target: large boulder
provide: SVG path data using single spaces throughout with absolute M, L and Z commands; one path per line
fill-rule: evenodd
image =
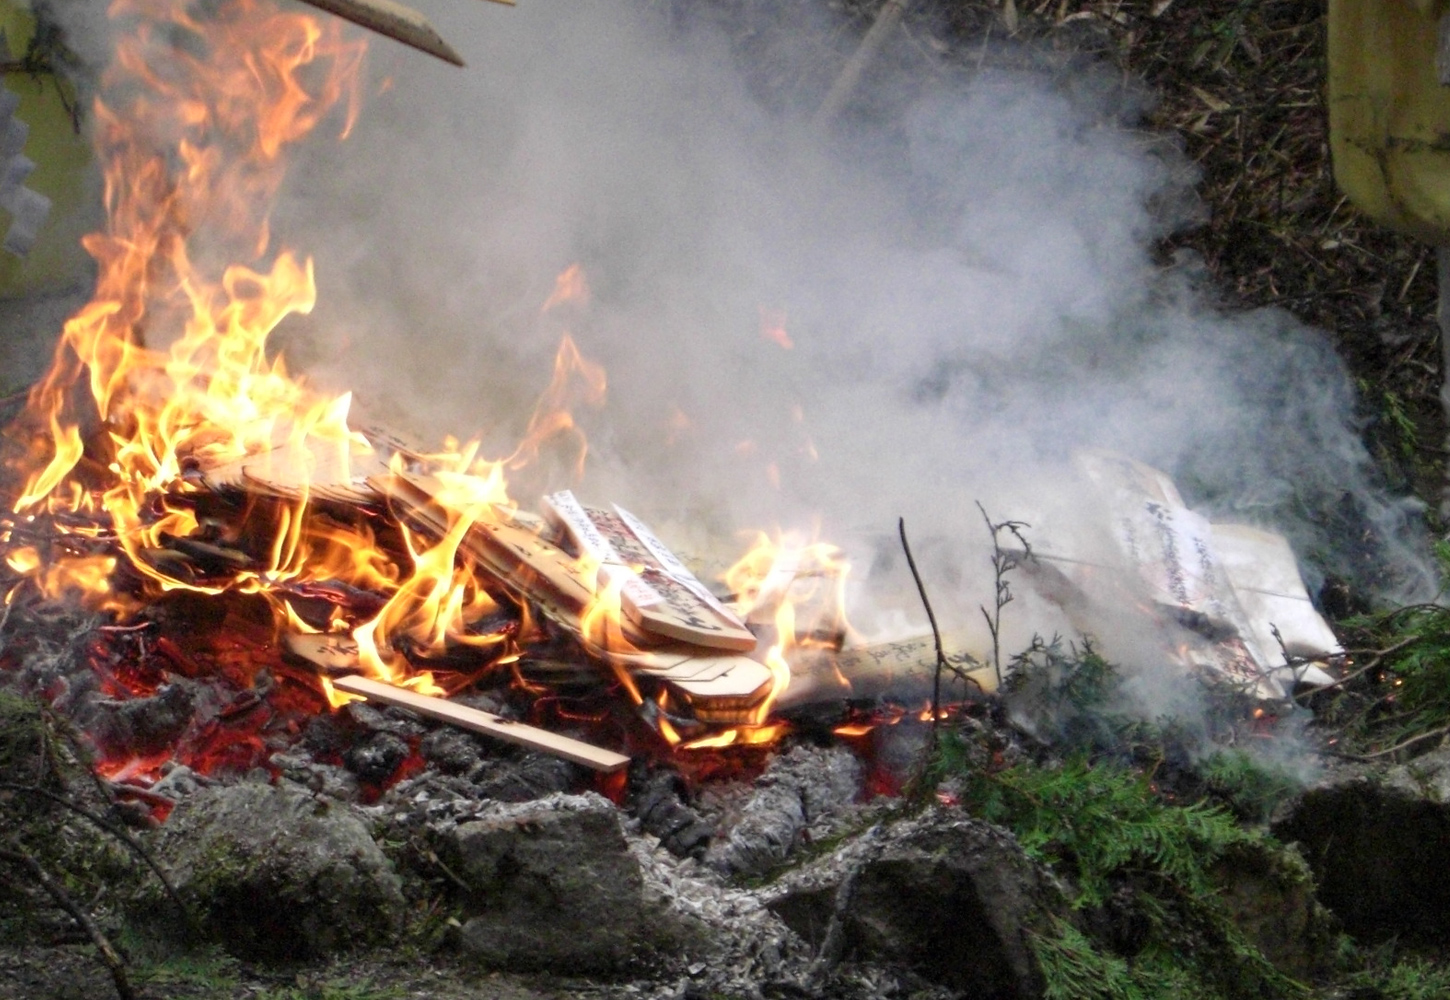
M 1030 944 L 1032 933 L 1048 932 L 1053 919 L 1069 913 L 1062 890 L 1045 870 L 1030 859 L 1008 831 L 949 809 L 935 809 L 868 834 L 834 855 L 787 874 L 771 892 L 767 905 L 795 932 L 818 946 L 826 958 L 852 958 L 905 966 L 923 976 L 981 1000 L 1025 1000 L 1042 996 L 1045 979 Z
M 1371 942 L 1395 938 L 1411 942 L 1440 943 L 1450 936 L 1450 749 L 1442 749 L 1380 774 L 1360 769 L 1344 770 L 1325 779 L 1281 810 L 1271 829 L 1280 840 L 1296 843 L 1316 876 L 1319 898 L 1354 936 Z
M 348 948 L 384 942 L 394 937 L 400 928 L 405 905 L 398 878 L 361 819 L 348 807 L 289 788 L 249 782 L 231 786 L 202 787 L 179 801 L 152 848 L 164 861 L 180 894 L 193 909 L 207 935 L 241 958 L 271 960 L 314 958 Z M 159 894 L 139 900 L 134 915 L 142 924 L 174 919 L 174 909 Z M 161 929 L 180 930 L 170 922 Z
M 468 887 L 462 899 L 466 916 L 460 936 L 462 949 L 488 967 L 520 971 L 566 968 L 574 972 L 607 971 L 619 968 L 645 950 L 675 948 L 685 939 L 687 928 L 647 891 L 640 862 L 626 840 L 620 813 L 604 798 L 590 792 L 584 795 L 555 794 L 533 802 L 491 804 L 480 818 L 455 826 L 445 847 L 452 856 L 460 879 Z

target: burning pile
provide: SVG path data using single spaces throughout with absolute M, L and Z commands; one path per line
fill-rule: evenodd
M 569 406 L 603 398 L 606 377 L 564 337 L 553 376 L 516 451 L 498 461 L 481 457 L 478 442 L 427 448 L 357 421 L 350 394 L 327 395 L 290 373 L 267 339 L 290 316 L 309 313 L 316 299 L 312 260 L 273 246 L 268 213 L 282 182 L 285 150 L 340 109 L 344 137 L 357 113 L 362 44 L 344 37 L 336 21 L 276 10 L 263 0 L 225 0 L 201 13 L 160 0 L 116 0 L 111 11 L 124 30 L 93 111 L 109 224 L 84 242 L 100 266 L 94 299 L 66 324 L 52 367 L 0 440 L 8 514 L 0 518 L 0 615 L 55 619 L 80 606 L 92 614 L 67 635 L 79 672 L 45 669 L 48 658 L 19 642 L 0 649 L 0 665 L 61 707 L 106 704 L 93 728 L 106 776 L 149 784 L 170 760 L 203 771 L 267 766 L 317 714 L 361 697 L 401 705 L 613 773 L 636 752 L 774 742 L 788 728 L 782 713 L 825 706 L 839 736 L 860 736 L 882 719 L 929 718 L 949 700 L 936 686 L 944 672 L 959 693 L 993 689 L 1001 670 L 961 652 L 972 642 L 919 640 L 850 649 L 843 611 L 847 562 L 832 546 L 760 542 L 722 578 L 729 593 L 716 595 L 636 516 L 555 491 L 531 514 L 511 498 L 508 481 L 553 438 L 581 441 Z M 1283 540 L 1209 524 L 1186 507 L 1166 476 L 1123 459 L 1083 455 L 1079 466 L 1117 515 L 1124 565 L 1100 565 L 1076 552 L 1002 553 L 1086 635 L 1094 622 L 1073 614 L 1111 593 L 1165 621 L 1162 648 L 1185 669 L 1225 676 L 1259 699 L 1277 699 L 1311 675 L 1288 660 L 1333 652 L 1334 638 L 1313 610 Z M 544 311 L 586 295 L 581 272 L 563 273 Z M 376 772 L 380 784 L 416 766 L 416 746 Z M 850 706 L 866 707 L 871 719 L 850 719 Z M 1287 635 L 1280 664 L 1269 644 Z
M 163 698 L 170 677 L 225 676 L 232 699 L 195 715 L 210 719 L 210 736 L 182 721 L 118 743 L 112 773 L 146 774 L 173 753 L 200 767 L 265 763 L 268 727 L 296 728 L 299 717 L 355 698 L 448 695 L 481 684 L 527 693 L 536 721 L 590 722 L 600 735 L 626 747 L 633 740 L 748 742 L 774 738 L 771 707 L 790 680 L 786 655 L 797 643 L 792 607 L 800 581 L 824 587 L 810 631 L 839 646 L 844 630 L 838 599 L 846 565 L 826 547 L 785 555 L 769 544 L 752 552 L 729 576 L 738 603 L 723 604 L 631 513 L 582 505 L 567 490 L 547 498 L 548 519 L 523 512 L 508 494 L 507 479 L 550 437 L 575 432 L 567 407 L 571 396 L 602 397 L 605 376 L 564 339 L 554 376 L 517 451 L 498 462 L 479 457 L 477 443 L 427 450 L 353 423 L 351 395 L 320 394 L 268 352 L 268 336 L 289 316 L 310 312 L 316 297 L 312 261 L 273 247 L 267 216 L 282 179 L 284 151 L 342 106 L 345 136 L 356 112 L 363 44 L 346 38 L 335 21 L 279 11 L 261 0 L 228 0 L 206 14 L 155 0 L 116 0 L 111 13 L 125 28 L 93 111 L 109 224 L 84 242 L 100 266 L 94 298 L 66 324 L 52 367 L 3 438 L 12 512 L 0 522 L 1 581 L 7 613 L 72 602 L 108 617 L 84 654 L 106 696 Z M 548 735 L 477 712 L 467 723 L 549 745 Z M 565 751 L 601 770 L 615 770 L 628 758 L 581 745 Z M 582 276 L 571 270 L 545 309 L 581 292 Z M 259 712 L 272 721 L 228 734 L 226 720 Z

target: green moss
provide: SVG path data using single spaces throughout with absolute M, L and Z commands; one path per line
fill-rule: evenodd
M 401 989 L 385 987 L 374 987 L 370 982 L 352 983 L 336 980 L 309 986 L 287 987 L 253 994 L 255 1000 L 399 1000 L 408 995 Z
M 1211 795 L 1244 821 L 1263 824 L 1267 822 L 1274 807 L 1304 786 L 1299 778 L 1283 766 L 1258 758 L 1243 750 L 1229 749 L 1215 752 L 1200 761 L 1196 767 Z
M 1170 968 L 1168 978 L 1148 978 L 1159 971 L 1145 963 L 1136 969 L 1125 959 L 1101 948 L 1066 921 L 1059 921 L 1046 932 L 1031 934 L 1029 942 L 1043 972 L 1045 984 L 1044 1000 L 1155 1000 L 1193 995 L 1180 991 L 1175 981 L 1182 979 L 1177 970 Z
M 1144 775 L 1116 765 L 1094 765 L 1080 755 L 1055 766 L 1021 765 L 997 771 L 961 773 L 963 803 L 973 814 L 1011 829 L 1029 855 L 1055 870 L 1073 885 L 1072 905 L 1087 918 L 1085 926 L 1113 925 L 1120 929 L 1096 940 L 1064 924 L 1039 937 L 1035 945 L 1053 1000 L 1133 1000 L 1137 997 L 1180 997 L 1201 1000 L 1305 996 L 1307 989 L 1275 968 L 1241 932 L 1220 897 L 1216 865 L 1234 857 L 1274 858 L 1285 850 L 1260 831 L 1243 828 L 1226 808 L 1202 802 L 1179 806 L 1163 802 Z M 1292 881 L 1306 877 L 1302 865 L 1287 857 L 1272 873 Z
M 22 784 L 44 782 L 50 770 L 50 740 L 40 704 L 32 699 L 23 698 L 8 692 L 0 691 L 0 774 L 4 780 Z
M 217 947 L 169 955 L 163 959 L 136 963 L 131 970 L 131 977 L 137 985 L 157 987 L 157 992 L 171 993 L 180 988 L 199 989 L 232 992 L 239 982 L 239 966 L 236 960 Z M 121 941 L 134 956 L 137 941 L 125 939 Z

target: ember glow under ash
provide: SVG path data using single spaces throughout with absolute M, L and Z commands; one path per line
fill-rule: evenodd
M 791 679 L 787 657 L 801 645 L 840 643 L 845 559 L 819 545 L 791 551 L 763 539 L 728 576 L 739 606 L 723 606 L 626 511 L 591 513 L 582 521 L 623 518 L 619 536 L 643 554 L 596 551 L 516 506 L 507 477 L 530 464 L 546 441 L 570 443 L 582 472 L 585 447 L 570 408 L 603 400 L 605 375 L 564 335 L 552 376 L 514 453 L 498 461 L 481 458 L 478 441 L 427 450 L 357 426 L 350 393 L 324 394 L 290 372 L 267 340 L 282 322 L 312 310 L 317 296 L 312 259 L 273 244 L 270 217 L 289 147 L 322 125 L 347 135 L 357 112 L 363 47 L 333 19 L 279 11 L 264 0 L 227 0 L 204 15 L 165 1 L 117 0 L 110 11 L 121 32 L 94 111 L 97 153 L 105 168 L 108 227 L 84 243 L 101 268 L 95 296 L 66 326 L 52 367 L 9 432 L 12 513 L 0 523 L 7 611 L 76 603 L 109 619 L 83 653 L 104 694 L 118 701 L 162 698 L 167 678 L 224 680 L 187 719 L 153 716 L 141 734 L 120 724 L 101 770 L 112 777 L 154 773 L 169 755 L 200 770 L 257 767 L 315 712 L 353 700 L 283 651 L 282 636 L 321 638 L 311 649 L 345 655 L 344 669 L 428 694 L 455 694 L 485 677 L 529 698 L 526 714 L 540 721 L 599 724 L 619 746 L 643 738 L 688 748 L 772 741 L 785 731 L 771 710 Z M 616 684 L 625 715 L 591 695 L 572 698 L 520 667 L 524 655 L 570 657 Z M 576 307 L 589 296 L 585 276 L 576 266 L 560 275 L 543 313 Z M 796 638 L 796 600 L 809 603 L 812 634 Z M 731 630 L 739 637 L 722 648 L 710 635 Z

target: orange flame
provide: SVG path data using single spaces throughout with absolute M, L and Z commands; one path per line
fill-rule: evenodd
M 186 534 L 196 525 L 187 511 L 172 506 L 157 520 L 147 510 L 158 494 L 187 491 L 181 475 L 187 462 L 241 456 L 273 444 L 280 435 L 314 439 L 344 453 L 367 444 L 346 429 L 347 399 L 315 401 L 264 352 L 267 335 L 289 314 L 310 312 L 315 299 L 312 265 L 283 250 L 264 270 L 220 260 L 262 261 L 271 244 L 267 215 L 282 178 L 281 149 L 311 131 L 340 99 L 348 103 L 347 131 L 354 113 L 363 43 L 343 41 L 337 21 L 279 12 L 260 0 L 225 0 L 204 21 L 183 6 L 157 0 L 115 0 L 110 15 L 131 25 L 102 81 L 105 94 L 95 105 L 96 141 L 104 169 L 108 228 L 83 240 L 100 269 L 92 301 L 66 324 L 51 371 L 31 394 L 28 411 L 49 429 L 49 458 L 30 477 L 15 510 L 70 504 L 58 491 L 91 446 L 114 477 L 100 504 L 112 517 L 126 553 L 141 570 L 167 588 L 185 585 L 148 566 L 138 550 L 155 544 L 161 533 Z M 73 390 L 83 379 L 104 434 L 82 435 L 84 407 Z M 280 537 L 277 569 L 298 550 L 300 516 L 292 516 Z
M 560 305 L 568 303 L 583 305 L 588 304 L 590 292 L 582 267 L 577 263 L 570 266 L 556 278 L 554 290 L 541 308 L 541 312 L 548 312 Z
M 283 179 L 283 153 L 342 104 L 344 137 L 356 115 L 363 42 L 344 39 L 338 20 L 279 11 L 266 0 L 222 0 L 199 7 L 162 0 L 112 0 L 111 15 L 127 26 L 95 107 L 96 143 L 105 174 L 106 229 L 83 240 L 100 267 L 94 298 L 67 322 L 52 367 L 27 400 L 26 424 L 35 434 L 15 512 L 31 516 L 70 510 L 95 514 L 92 525 L 56 522 L 58 533 L 113 535 L 150 592 L 180 589 L 263 593 L 288 628 L 312 631 L 278 588 L 299 581 L 342 581 L 388 597 L 381 611 L 367 622 L 348 621 L 338 610 L 322 629 L 353 633 L 361 669 L 390 682 L 443 694 L 431 673 L 415 671 L 406 654 L 437 651 L 450 642 L 499 647 L 495 667 L 518 659 L 502 635 L 471 635 L 467 626 L 496 608 L 465 544 L 474 527 L 514 516 L 504 477 L 536 460 L 545 441 L 562 437 L 574 443 L 581 476 L 588 447 L 572 411 L 604 401 L 606 375 L 564 335 L 545 391 L 516 450 L 498 462 L 478 458 L 479 445 L 448 441 L 440 455 L 407 454 L 442 485 L 435 498 L 448 515 L 440 539 L 427 541 L 401 524 L 400 565 L 381 548 L 363 516 L 344 524 L 320 515 L 312 503 L 325 485 L 352 484 L 356 470 L 384 468 L 370 441 L 348 424 L 352 396 L 318 394 L 267 349 L 269 336 L 291 316 L 310 313 L 318 297 L 312 260 L 273 245 L 269 214 Z M 764 541 L 727 576 L 752 622 L 774 622 L 777 640 L 764 658 L 773 680 L 750 725 L 684 746 L 773 741 L 784 729 L 767 718 L 790 682 L 790 654 L 825 631 L 841 632 L 846 565 L 833 548 Z M 217 578 L 181 578 L 157 552 L 199 532 L 196 477 L 239 462 L 243 471 L 286 486 L 247 526 L 256 562 Z M 115 556 L 50 555 L 28 546 L 6 553 L 7 567 L 47 595 L 83 593 L 94 606 L 125 611 L 125 597 L 111 592 Z M 638 651 L 625 636 L 618 574 L 597 589 L 580 622 L 586 646 L 613 654 L 622 686 L 638 706 L 645 698 L 622 662 Z M 590 289 L 576 264 L 559 275 L 543 311 L 587 304 Z M 762 333 L 785 349 L 791 347 L 782 314 L 762 312 Z M 324 678 L 319 682 L 333 705 L 350 701 Z M 682 739 L 661 713 L 660 732 L 673 744 Z
M 759 308 L 760 320 L 760 333 L 762 338 L 770 341 L 785 350 L 793 349 L 794 344 L 787 331 L 786 326 L 787 316 L 784 310 L 770 309 L 763 306 Z

